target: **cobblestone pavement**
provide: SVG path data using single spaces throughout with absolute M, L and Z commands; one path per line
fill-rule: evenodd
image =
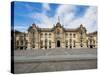
M 50 49 L 44 50 L 40 49 L 30 50 L 15 50 L 14 52 L 14 56 L 44 56 L 57 55 L 68 55 L 68 54 L 72 55 L 85 54 L 95 54 L 96 56 L 97 52 L 97 48 L 90 49 L 90 48 L 74 49 L 64 49 L 60 48 L 56 48 L 54 49 Z
M 52 62 L 34 62 L 36 63 L 32 62 L 34 63 L 30 62 L 24 63 L 25 62 L 21 63 L 15 63 L 14 66 L 14 73 L 28 73 L 41 72 L 45 72 L 58 71 L 62 71 L 73 70 L 77 70 L 92 69 L 96 69 L 97 67 L 97 60 L 82 60 L 74 61 L 70 60 L 72 61 L 66 61 Z
M 68 49 L 56 48 L 56 49 L 40 50 L 41 49 L 35 50 L 18 50 L 14 51 L 15 57 L 18 57 L 18 61 L 20 57 L 20 60 L 24 60 L 23 59 L 27 60 L 27 58 L 31 59 L 31 58 L 34 60 L 32 63 L 32 60 L 30 63 L 29 59 L 27 62 L 14 62 L 14 72 L 17 73 L 26 73 L 41 72 L 59 71 L 72 70 L 87 69 L 93 69 L 97 68 L 97 50 L 96 48 L 92 49 L 88 48 L 76 49 Z M 34 58 L 37 59 L 41 60 L 43 59 L 47 60 L 51 59 L 51 61 L 40 61 L 34 62 L 35 61 L 34 59 Z M 84 58 L 84 60 L 81 60 L 78 58 Z M 57 59 L 60 61 L 52 61 L 53 60 L 54 60 Z M 66 60 L 64 59 L 68 59 L 68 60 Z M 73 59 L 71 60 L 69 60 L 69 59 Z M 76 60 L 77 59 L 78 59 L 80 60 Z

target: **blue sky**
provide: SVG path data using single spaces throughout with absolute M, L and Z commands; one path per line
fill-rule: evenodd
M 54 4 L 48 3 L 50 4 L 46 3 L 41 3 L 25 2 L 14 2 L 14 25 L 16 30 L 23 31 L 21 32 L 27 31 L 28 27 L 32 25 L 32 23 L 34 23 L 38 26 L 44 28 L 48 28 L 48 27 L 50 28 L 57 23 L 58 19 L 58 15 L 60 19 L 60 23 L 66 28 L 76 28 L 81 24 L 86 27 L 88 32 L 92 32 L 97 30 L 97 7 L 93 6 L 88 6 L 76 5 Z

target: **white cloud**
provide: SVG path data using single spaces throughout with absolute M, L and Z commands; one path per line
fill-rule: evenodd
M 97 30 L 97 8 L 95 7 L 89 7 L 85 13 L 85 15 L 79 18 L 77 18 L 73 20 L 70 22 L 69 21 L 69 25 L 67 27 L 71 28 L 72 27 L 78 27 L 80 24 L 84 24 L 82 25 L 86 27 L 88 32 L 92 32 Z
M 52 26 L 58 22 L 58 15 L 60 18 L 60 22 L 64 25 L 68 22 L 70 22 L 74 17 L 74 13 L 72 12 L 76 10 L 74 9 L 77 7 L 73 6 L 68 5 L 70 6 L 63 5 L 60 5 L 56 11 L 55 16 L 53 17 L 49 17 L 44 13 L 38 13 L 34 14 L 36 19 L 37 19 L 42 23 L 37 25 L 47 28 L 48 27 L 54 27 Z
M 35 14 L 34 19 L 39 21 L 41 23 L 35 23 L 40 27 L 47 28 L 47 27 L 51 28 L 53 23 L 52 18 L 50 18 L 43 13 L 35 13 L 34 16 Z
M 49 11 L 50 9 L 50 7 L 48 3 L 43 3 L 42 6 L 43 10 Z
M 27 31 L 27 29 L 29 26 L 17 25 L 19 26 L 14 26 L 14 30 L 17 30 L 23 32 Z
M 64 14 L 71 13 L 74 11 L 75 11 L 76 7 L 72 5 L 60 5 L 57 10 L 56 13 L 56 14 L 60 16 Z
M 30 17 L 35 19 L 39 21 L 41 23 L 35 23 L 40 27 L 47 28 L 47 27 L 51 28 L 49 27 L 53 27 L 53 25 L 57 23 L 58 19 L 58 15 L 60 18 L 61 25 L 62 24 L 65 26 L 63 27 L 71 28 L 75 28 L 80 26 L 80 24 L 84 24 L 82 25 L 85 26 L 87 28 L 88 32 L 92 32 L 96 30 L 97 30 L 97 8 L 93 6 L 91 6 L 88 8 L 87 9 L 85 12 L 85 14 L 83 16 L 76 18 L 75 14 L 77 9 L 77 7 L 73 5 L 60 5 L 57 9 L 55 15 L 52 17 L 48 17 L 45 12 L 32 14 L 31 13 Z M 50 8 L 49 4 L 43 4 L 43 8 L 47 9 L 45 10 L 50 10 Z

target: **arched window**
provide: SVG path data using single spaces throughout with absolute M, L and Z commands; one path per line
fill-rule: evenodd
M 88 46 L 88 39 L 86 42 L 87 48 Z
M 76 47 L 76 41 L 74 39 L 73 43 L 74 41 L 74 47 Z
M 23 45 L 23 40 L 22 41 L 21 39 L 20 44 Z
M 93 40 L 94 48 L 95 46 L 95 40 Z
M 43 33 L 41 33 L 40 36 L 43 37 Z
M 51 39 L 49 42 L 49 48 L 51 48 Z
M 83 32 L 81 30 L 80 35 L 80 47 L 83 47 Z
M 73 34 L 73 37 L 76 38 L 76 34 Z
M 33 39 L 33 48 L 35 48 L 35 41 Z
M 45 49 L 47 49 L 47 39 L 45 39 Z
M 45 36 L 47 36 L 47 33 L 45 33 Z
M 93 40 L 93 44 L 95 44 L 95 40 Z
M 26 46 L 28 42 L 28 41 L 26 39 L 25 44 Z
M 16 44 L 17 45 L 19 45 L 19 41 L 17 39 Z
M 69 42 L 70 40 L 70 48 L 72 48 L 72 39 L 70 38 Z
M 43 40 L 41 40 L 40 43 L 41 48 L 43 48 Z
M 68 34 L 66 32 L 66 37 L 68 37 Z
M 70 38 L 72 38 L 72 33 L 70 33 Z
M 33 31 L 33 39 L 35 39 L 35 33 Z
M 66 40 L 66 48 L 68 48 L 68 40 Z
M 51 37 L 51 33 L 49 33 L 49 39 Z
M 45 37 L 47 38 L 47 33 L 45 33 Z
M 72 39 L 70 39 L 70 43 L 72 43 Z

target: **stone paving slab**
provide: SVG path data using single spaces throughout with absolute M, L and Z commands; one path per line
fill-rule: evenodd
M 93 59 L 97 59 L 97 56 L 96 55 L 88 54 L 86 55 L 63 55 L 49 56 L 41 56 L 33 57 L 21 56 L 22 57 L 18 56 L 20 57 L 16 56 L 14 57 L 14 61 L 17 62 L 38 62 L 51 61 L 58 61 L 71 60 L 84 60 Z
M 97 67 L 97 60 L 93 59 L 89 59 L 91 60 L 79 60 L 75 61 L 77 60 L 73 61 L 67 61 L 53 62 L 32 62 L 24 63 L 26 62 L 19 63 L 15 63 L 14 66 L 14 73 L 18 73 L 16 74 L 23 73 L 28 73 L 43 72 L 48 72 L 61 71 L 76 70 L 92 69 L 96 69 Z
M 14 60 L 14 72 L 17 73 L 27 73 L 42 72 L 58 71 L 73 70 L 88 69 L 93 69 L 97 68 L 97 50 L 96 48 L 94 49 L 85 48 L 81 49 L 64 49 L 58 48 L 60 49 L 56 49 L 42 50 L 28 50 L 20 51 L 20 50 L 13 52 L 15 53 Z
M 14 56 L 34 56 L 32 57 L 37 56 L 46 56 L 59 55 L 69 55 L 67 54 L 73 55 L 86 54 L 93 54 L 97 55 L 97 48 L 92 48 L 94 49 L 87 48 L 75 49 L 71 49 L 57 48 L 59 49 L 56 48 L 54 49 L 50 49 L 44 50 L 40 49 L 30 50 L 15 50 L 14 52 Z

